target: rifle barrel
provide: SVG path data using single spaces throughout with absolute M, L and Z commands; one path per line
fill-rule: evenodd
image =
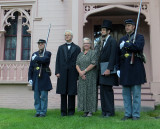
M 140 16 L 142 5 L 142 0 L 141 0 L 140 5 L 139 11 L 136 24 L 136 27 L 133 40 L 133 45 L 135 42 L 137 33 L 139 22 Z M 134 62 L 134 53 L 132 52 L 130 64 L 133 64 Z

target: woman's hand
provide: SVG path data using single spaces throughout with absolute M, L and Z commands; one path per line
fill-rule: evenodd
M 83 75 L 81 78 L 84 80 L 86 80 L 86 75 Z
M 80 71 L 79 74 L 80 78 L 81 77 L 84 75 L 85 75 L 86 72 L 84 71 Z

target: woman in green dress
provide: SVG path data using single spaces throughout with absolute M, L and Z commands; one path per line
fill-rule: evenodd
M 83 41 L 83 52 L 80 53 L 77 58 L 76 64 L 76 68 L 79 74 L 78 89 L 77 88 L 78 96 L 78 111 L 84 111 L 84 115 L 82 116 L 87 117 L 92 116 L 92 113 L 95 112 L 96 112 L 97 108 L 97 72 L 96 68 L 97 62 L 97 58 L 95 51 L 91 49 L 92 45 L 91 40 L 88 38 L 84 38 Z

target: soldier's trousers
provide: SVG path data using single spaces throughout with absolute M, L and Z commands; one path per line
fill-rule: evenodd
M 139 119 L 140 115 L 141 101 L 141 85 L 135 85 L 131 86 L 123 86 L 123 91 L 122 95 L 123 93 L 123 97 L 125 112 L 125 116 L 130 117 L 138 117 Z
M 36 110 L 36 114 L 39 114 L 46 115 L 48 103 L 48 91 L 39 91 L 38 88 L 38 79 L 35 80 L 34 96 L 34 105 Z

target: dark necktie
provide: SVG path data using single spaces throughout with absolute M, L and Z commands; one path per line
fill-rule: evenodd
M 104 48 L 105 39 L 103 40 L 102 49 Z

